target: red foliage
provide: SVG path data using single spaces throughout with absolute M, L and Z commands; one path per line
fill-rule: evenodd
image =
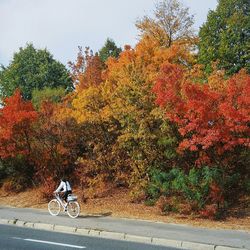
M 210 192 L 209 196 L 210 200 L 214 203 L 220 204 L 224 202 L 224 198 L 222 190 L 216 183 L 212 183 L 210 186 Z
M 197 164 L 207 163 L 211 160 L 206 153 L 212 149 L 218 155 L 222 155 L 224 152 L 232 150 L 238 145 L 250 147 L 250 141 L 249 137 L 250 131 L 249 123 L 250 119 L 250 77 L 243 70 L 228 80 L 225 80 L 225 87 L 224 91 L 214 90 L 207 84 L 203 84 L 193 83 L 185 78 L 185 74 L 180 66 L 171 64 L 167 64 L 162 68 L 162 72 L 153 90 L 157 96 L 156 103 L 166 109 L 166 115 L 168 119 L 178 125 L 179 132 L 182 136 L 182 140 L 179 145 L 179 151 L 181 152 L 185 150 L 196 151 L 200 153 L 201 157 L 197 160 Z
M 208 197 L 211 204 L 207 204 L 204 209 L 201 210 L 200 213 L 204 218 L 214 219 L 218 213 L 220 205 L 224 203 L 224 198 L 222 189 L 216 183 L 212 183 L 210 186 L 210 192 Z
M 214 219 L 217 212 L 217 206 L 216 204 L 212 204 L 210 205 L 206 205 L 206 207 L 202 210 L 200 211 L 200 215 L 205 218 L 212 219 Z
M 31 127 L 32 123 L 36 120 L 37 114 L 32 105 L 31 101 L 24 101 L 19 90 L 17 90 L 14 95 L 4 100 L 5 105 L 0 111 L 0 157 L 3 158 L 14 157 L 19 154 L 26 155 L 30 153 L 30 141 Z
M 153 89 L 153 90 L 157 95 L 156 103 L 162 107 L 163 107 L 167 106 L 169 110 L 170 109 L 174 108 L 177 104 L 178 106 L 182 104 L 181 96 L 180 95 L 181 89 L 181 85 L 183 81 L 183 75 L 184 73 L 182 69 L 178 66 L 168 63 L 162 67 L 162 69 L 161 75 L 158 79 Z M 181 110 L 181 107 L 175 107 L 179 110 Z

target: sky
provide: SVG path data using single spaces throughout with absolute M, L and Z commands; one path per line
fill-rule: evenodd
M 113 39 L 117 45 L 123 48 L 125 44 L 135 45 L 138 39 L 138 32 L 135 26 L 136 19 L 152 14 L 156 1 L 154 0 L 55 0 L 0 0 L 0 64 L 7 66 L 13 57 L 13 53 L 18 51 L 20 47 L 24 47 L 28 43 L 32 43 L 37 48 L 47 48 L 54 56 L 54 58 L 65 64 L 69 61 L 74 61 L 76 57 L 79 45 L 83 47 L 88 46 L 94 51 L 98 51 L 104 44 L 108 37 Z M 217 0 L 182 0 L 183 4 L 190 9 L 190 14 L 194 14 L 195 20 L 194 28 L 198 31 L 199 27 L 205 22 L 208 11 L 216 9 Z

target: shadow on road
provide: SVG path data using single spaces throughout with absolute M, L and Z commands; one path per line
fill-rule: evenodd
M 104 217 L 111 216 L 112 214 L 112 212 L 107 212 L 105 213 L 98 213 L 94 214 L 96 213 L 92 214 L 83 214 L 78 216 L 77 218 L 93 218 Z

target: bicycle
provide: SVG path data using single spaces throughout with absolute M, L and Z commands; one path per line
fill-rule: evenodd
M 77 201 L 77 197 L 70 194 L 69 194 L 67 199 L 67 203 L 64 203 L 59 194 L 57 193 L 55 193 L 55 198 L 51 200 L 48 204 L 48 209 L 49 213 L 53 216 L 57 216 L 60 212 L 62 207 L 64 212 L 67 212 L 68 216 L 72 218 L 75 218 L 79 216 L 80 212 L 80 206 L 78 202 Z

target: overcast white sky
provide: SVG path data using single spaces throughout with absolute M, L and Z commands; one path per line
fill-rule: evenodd
M 8 65 L 12 57 L 14 52 L 18 51 L 19 47 L 23 47 L 28 42 L 32 42 L 36 48 L 46 48 L 53 54 L 55 58 L 65 64 L 70 60 L 75 60 L 78 46 L 89 46 L 95 51 L 99 50 L 103 45 L 107 37 L 114 39 L 117 45 L 122 47 L 126 44 L 135 45 L 137 38 L 137 31 L 134 24 L 137 19 L 153 12 L 156 0 L 58 0 L 0 0 L 0 64 Z M 205 20 L 209 9 L 215 9 L 218 0 L 181 0 L 185 5 L 190 8 L 190 13 L 195 15 L 195 27 L 197 31 Z

